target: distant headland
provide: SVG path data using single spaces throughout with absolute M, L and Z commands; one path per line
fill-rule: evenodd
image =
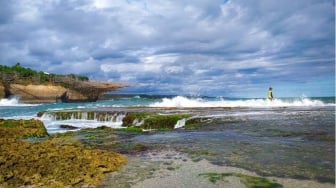
M 17 62 L 14 66 L 10 67 L 11 66 L 0 65 L 0 98 L 8 98 L 12 96 L 18 96 L 22 102 L 29 103 L 67 102 L 95 102 L 102 94 L 110 91 L 114 91 L 127 86 L 126 84 L 122 83 L 91 81 L 85 76 L 76 75 L 72 74 L 64 75 L 50 73 L 41 71 L 36 71 L 22 66 Z

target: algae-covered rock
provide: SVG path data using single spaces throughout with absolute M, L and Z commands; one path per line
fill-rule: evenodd
M 47 130 L 46 129 L 42 121 L 34 119 L 28 120 L 16 120 L 10 119 L 8 120 L 0 119 L 0 137 L 4 138 L 5 137 L 15 138 L 24 137 L 43 137 L 48 136 Z
M 169 130 L 174 129 L 175 126 L 178 121 L 185 118 L 190 117 L 190 115 L 186 114 L 170 114 L 166 115 L 156 115 L 152 116 L 144 121 L 144 124 L 140 126 L 144 129 L 152 129 L 165 130 Z
M 156 114 L 157 113 L 151 112 L 128 112 L 124 118 L 123 117 L 122 123 L 123 121 L 123 126 L 128 127 L 134 126 L 138 126 L 143 124 L 144 120 L 145 120 Z M 140 123 L 141 121 L 142 123 Z
M 282 185 L 276 182 L 269 180 L 265 178 L 252 176 L 247 175 L 238 173 L 201 173 L 203 174 L 199 174 L 199 176 L 204 176 L 208 178 L 210 182 L 215 183 L 220 180 L 225 180 L 225 177 L 229 177 L 231 176 L 239 178 L 242 183 L 248 188 L 279 188 L 283 187 Z
M 123 126 L 130 127 L 135 126 L 144 129 L 166 130 L 172 130 L 178 121 L 182 119 L 187 118 L 191 116 L 190 114 L 159 114 L 152 112 L 130 112 L 126 114 L 126 115 L 123 119 Z
M 190 119 L 186 122 L 185 127 L 185 129 L 194 129 L 198 128 L 203 125 L 204 125 L 204 121 L 205 123 L 207 119 L 201 118 L 193 118 L 191 119 Z
M 38 131 L 44 127 L 40 121 L 36 120 L 0 120 L 0 187 L 18 187 L 22 186 L 45 187 L 83 187 L 81 186 L 91 187 L 97 185 L 105 175 L 107 173 L 119 170 L 120 167 L 126 163 L 125 157 L 112 151 L 93 149 L 87 149 L 77 140 L 70 134 L 57 134 L 50 137 L 46 140 L 38 142 L 32 142 L 23 139 L 32 136 L 47 136 L 46 132 L 43 134 Z

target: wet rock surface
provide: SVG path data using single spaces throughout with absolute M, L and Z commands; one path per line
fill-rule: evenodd
M 196 163 L 205 160 L 219 168 L 221 167 L 232 166 L 245 169 L 254 172 L 259 176 L 266 177 L 277 177 L 277 179 L 295 179 L 302 182 L 302 187 L 304 187 L 304 182 L 311 181 L 316 183 L 320 182 L 322 187 L 332 187 L 335 179 L 334 166 L 335 166 L 334 155 L 335 150 L 334 147 L 335 142 L 334 131 L 334 111 L 319 111 L 321 112 L 297 111 L 285 113 L 276 113 L 269 117 L 257 116 L 253 113 L 242 116 L 232 116 L 228 115 L 222 116 L 208 117 L 204 116 L 192 122 L 192 126 L 188 127 L 188 121 L 183 129 L 176 129 L 172 131 L 156 131 L 143 134 L 120 134 L 119 138 L 123 144 L 124 150 L 135 148 L 142 148 L 133 153 L 129 153 L 125 152 L 129 157 L 137 154 L 141 156 L 154 151 L 171 151 L 181 153 L 187 156 L 187 160 Z M 98 147 L 105 147 L 110 148 L 117 147 L 118 143 L 114 143 L 107 146 L 100 143 Z M 295 184 L 300 188 L 299 182 L 288 181 Z M 169 167 L 168 171 L 174 169 L 176 167 Z

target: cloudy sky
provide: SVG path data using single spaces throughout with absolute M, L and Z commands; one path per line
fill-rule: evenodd
M 20 0 L 0 1 L 0 64 L 12 66 L 18 61 L 24 66 L 34 69 L 63 74 L 74 73 L 88 76 L 91 80 L 104 80 L 127 83 L 131 86 L 121 92 L 129 92 L 153 94 L 178 94 L 235 97 L 265 97 L 268 87 L 273 86 L 275 97 L 298 96 L 335 96 L 335 90 L 335 7 L 334 0 L 197 0 L 191 1 L 177 0 Z

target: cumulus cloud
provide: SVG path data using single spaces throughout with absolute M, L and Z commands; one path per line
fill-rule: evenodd
M 23 65 L 50 72 L 83 74 L 95 79 L 127 82 L 135 92 L 178 94 L 193 94 L 245 96 L 250 92 L 257 97 L 263 96 L 264 89 L 270 84 L 284 88 L 289 85 L 296 85 L 304 89 L 301 93 L 319 90 L 326 95 L 334 95 L 334 86 L 330 87 L 327 83 L 334 85 L 334 60 L 335 50 L 334 3 L 328 0 L 269 1 L 217 0 L 211 1 L 199 0 L 191 2 L 187 1 L 144 0 L 134 1 L 120 0 L 116 1 L 98 0 L 71 1 L 61 0 L 31 1 L 25 0 L 15 1 L 0 1 L 0 64 L 12 65 L 19 61 Z M 321 81 L 321 85 L 308 83 L 317 81 Z M 297 95 L 288 91 L 282 95 Z

